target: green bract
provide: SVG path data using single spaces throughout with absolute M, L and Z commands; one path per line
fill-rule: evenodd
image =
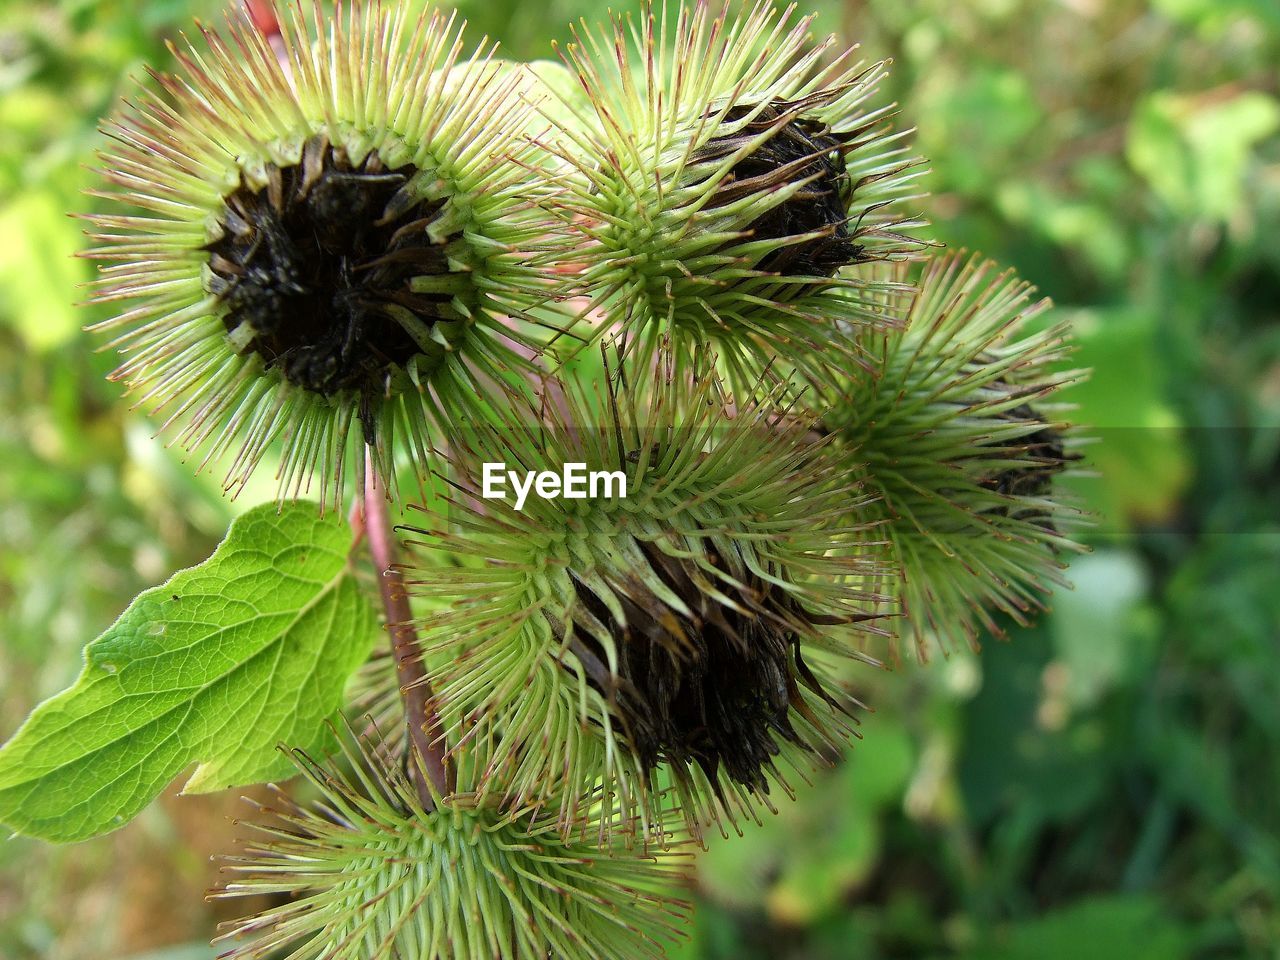
M 886 66 L 851 63 L 851 51 L 833 55 L 834 37 L 811 46 L 808 17 L 795 22 L 763 3 L 723 17 L 701 3 L 657 16 L 646 6 L 636 24 L 620 21 L 598 35 L 586 27 L 564 55 L 590 97 L 589 109 L 566 101 L 579 120 L 558 130 L 562 154 L 577 168 L 567 196 L 556 199 L 579 238 L 559 256 L 581 263 L 571 289 L 588 299 L 595 329 L 638 342 L 646 354 L 669 337 L 680 363 L 711 345 L 736 389 L 751 389 L 765 366 L 780 360 L 807 370 L 852 351 L 850 333 L 859 326 L 886 323 L 881 297 L 867 290 L 882 287 L 857 265 L 904 254 L 919 246 L 899 232 L 917 223 L 899 210 L 918 173 L 914 163 L 889 124 L 893 106 L 875 101 Z
M 547 284 L 529 260 L 548 232 L 534 199 L 540 184 L 529 168 L 540 153 L 526 138 L 541 87 L 522 66 L 496 61 L 485 46 L 466 59 L 459 30 L 437 14 L 416 16 L 399 7 L 354 3 L 336 23 L 289 8 L 276 50 L 256 29 L 234 24 L 227 39 L 205 30 L 205 46 L 176 51 L 185 73 L 158 77 L 167 97 L 146 94 L 105 129 L 117 146 L 102 157 L 110 198 L 124 209 L 91 217 L 98 246 L 88 255 L 106 261 L 95 300 L 132 303 L 100 327 L 127 356 L 114 376 L 128 384 L 188 449 L 203 449 L 205 461 L 236 450 L 225 481 L 229 489 L 241 487 L 271 443 L 282 442 L 281 492 L 295 495 L 320 473 L 324 495 L 339 495 L 344 476 L 367 448 L 385 477 L 398 451 L 423 465 L 434 440 L 474 405 L 479 383 L 515 378 L 537 343 L 535 315 Z
M 613 846 L 605 848 L 564 842 L 555 824 L 531 818 L 529 809 L 502 809 L 464 793 L 437 800 L 437 810 L 424 810 L 404 776 L 363 745 L 345 748 L 352 774 L 322 769 L 297 750 L 292 755 L 299 769 L 320 792 L 323 802 L 307 809 L 283 799 L 275 821 L 256 824 L 261 840 L 247 857 L 232 859 L 226 869 L 234 876 L 217 895 L 228 897 L 288 896 L 289 902 L 232 925 L 224 940 L 248 939 L 227 955 L 236 960 L 275 958 L 297 960 L 487 960 L 499 956 L 515 960 L 629 960 L 661 956 L 661 944 L 672 939 L 684 906 L 656 891 L 679 880 L 679 854 Z
M 859 540 L 860 523 L 849 514 L 862 502 L 802 424 L 789 421 L 766 404 L 728 407 L 718 381 L 708 373 L 688 382 L 664 365 L 640 388 L 613 381 L 596 391 L 574 387 L 535 416 L 475 435 L 455 455 L 455 480 L 465 491 L 450 513 L 451 530 L 423 535 L 425 545 L 452 557 L 455 564 L 431 563 L 417 573 L 417 591 L 453 606 L 426 621 L 426 644 L 441 657 L 437 681 L 458 749 L 479 752 L 486 777 L 479 787 L 559 808 L 567 827 L 584 807 L 603 807 L 602 828 L 630 825 L 636 812 L 646 827 L 660 832 L 676 799 L 695 835 L 706 821 L 753 814 L 775 783 L 790 792 L 786 771 L 811 751 L 840 742 L 848 699 L 826 679 L 825 663 L 851 653 L 851 643 L 876 600 L 866 585 L 884 572 Z M 566 462 L 626 476 L 626 498 L 599 490 L 582 499 L 474 500 L 485 462 L 503 462 L 516 471 L 556 469 Z M 675 788 L 669 799 L 662 792 L 664 778 Z
M 873 511 L 886 522 L 875 529 L 889 539 L 902 574 L 899 582 L 907 635 L 922 658 L 934 641 L 946 649 L 958 642 L 976 642 L 979 626 L 998 634 L 997 610 L 1021 622 L 1041 604 L 1040 596 L 1062 581 L 1060 551 L 1076 548 L 1066 534 L 1081 518 L 1053 492 L 1053 481 L 1075 457 L 1053 391 L 1080 378 L 1080 371 L 1063 371 L 1067 331 L 1062 325 L 1023 329 L 1049 305 L 1030 301 L 1031 287 L 979 258 L 956 252 L 933 260 L 923 272 L 903 330 L 861 333 L 858 342 L 872 370 L 857 365 L 819 391 L 825 397 L 824 428 L 835 435 L 851 476 L 880 498 Z

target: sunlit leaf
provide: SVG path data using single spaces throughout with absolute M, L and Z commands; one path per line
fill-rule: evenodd
M 1089 379 L 1062 390 L 1062 400 L 1079 405 L 1071 418 L 1087 426 L 1097 442 L 1084 449 L 1086 466 L 1102 479 L 1067 480 L 1084 500 L 1084 506 L 1096 515 L 1099 532 L 1110 533 L 1127 530 L 1136 521 L 1154 522 L 1170 516 L 1190 478 L 1191 464 L 1178 417 L 1165 398 L 1164 370 L 1159 363 L 1158 346 L 1159 329 L 1152 315 L 1126 309 L 1079 311 L 1072 318 L 1077 347 L 1071 364 L 1092 369 Z
M 288 775 L 293 766 L 274 749 L 281 742 L 308 749 L 323 741 L 323 721 L 337 710 L 347 677 L 367 656 L 376 632 L 375 612 L 359 591 L 348 565 L 351 534 L 344 524 L 320 518 L 317 504 L 296 501 L 277 511 L 274 505 L 259 507 L 234 522 L 225 540 L 207 561 L 140 595 L 106 633 L 87 645 L 84 668 L 75 685 L 41 705 L 0 753 L 0 820 L 21 833 L 58 841 L 80 840 L 116 828 L 135 815 L 190 763 L 199 762 L 185 792 L 204 792 Z
M 1185 215 L 1227 219 L 1247 201 L 1246 172 L 1254 146 L 1280 129 L 1280 102 L 1262 92 L 1247 92 L 1226 100 L 1201 96 L 1184 96 L 1162 91 L 1152 94 L 1136 111 L 1129 133 L 1127 151 L 1131 165 L 1146 178 L 1155 192 L 1174 210 Z

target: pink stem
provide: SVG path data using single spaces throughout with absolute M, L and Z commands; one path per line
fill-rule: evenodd
M 422 764 L 410 762 L 410 771 L 420 799 L 428 811 L 435 809 L 432 792 L 422 778 L 423 772 L 439 795 L 450 795 L 456 788 L 455 775 L 446 755 L 443 725 L 436 711 L 433 690 L 425 668 L 403 577 L 395 562 L 396 545 L 390 520 L 386 493 L 376 474 L 372 452 L 366 456 L 364 503 L 364 522 L 390 636 L 410 740 Z

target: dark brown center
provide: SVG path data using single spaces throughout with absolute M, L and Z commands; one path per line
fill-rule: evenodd
M 799 116 L 782 125 L 736 163 L 718 189 L 711 206 L 723 205 L 746 195 L 776 190 L 790 183 L 809 181 L 787 200 L 764 213 L 747 226 L 752 239 L 787 239 L 814 233 L 805 240 L 780 246 L 766 254 L 757 264 L 757 269 L 787 275 L 831 277 L 842 267 L 863 260 L 864 248 L 855 242 L 848 222 L 844 189 L 848 178 L 843 157 L 844 145 L 841 138 L 820 121 Z M 730 156 L 773 128 L 792 108 L 782 101 L 767 105 L 733 134 L 712 139 L 700 154 L 699 159 L 716 160 Z M 740 106 L 726 111 L 725 122 L 739 121 L 751 112 L 751 107 Z
M 1010 497 L 1040 498 L 1049 494 L 1053 488 L 1055 477 L 1064 470 L 1069 462 L 1080 459 L 1080 454 L 1066 449 L 1062 435 L 1042 417 L 1031 404 L 1021 404 L 1001 415 L 1002 419 L 1021 422 L 1034 421 L 1044 425 L 1024 437 L 1009 443 L 1002 442 L 999 446 L 1012 448 L 1023 464 L 982 478 L 979 482 L 986 489 Z M 1038 507 L 1028 507 L 1011 512 L 1009 507 L 999 507 L 989 512 L 1032 522 L 1052 531 L 1055 527 L 1049 514 Z
M 698 764 L 718 791 L 722 775 L 751 789 L 768 790 L 766 775 L 783 741 L 806 745 L 791 723 L 790 710 L 801 696 L 796 677 L 821 696 L 830 699 L 800 658 L 798 632 L 808 621 L 798 604 L 753 577 L 735 599 L 742 610 L 733 609 L 710 596 L 711 577 L 691 561 L 671 557 L 649 544 L 641 545 L 650 569 L 609 583 L 625 614 L 625 627 L 581 579 L 574 579 L 580 610 L 570 648 L 583 665 L 592 686 L 609 700 L 626 739 L 647 770 L 668 761 L 679 778 L 690 763 Z M 692 615 L 673 609 L 645 580 L 654 575 L 683 601 Z M 618 673 L 610 673 L 606 651 L 599 635 L 603 630 L 618 652 Z M 727 589 L 723 582 L 715 581 L 715 590 Z
M 244 183 L 226 198 L 221 237 L 207 246 L 213 278 L 210 290 L 226 304 L 225 325 L 246 350 L 254 352 L 296 386 L 327 396 L 350 390 L 358 393 L 366 434 L 372 432 L 373 409 L 393 370 L 432 350 L 429 333 L 438 320 L 455 318 L 449 286 L 437 284 L 430 293 L 414 292 L 413 279 L 451 273 L 443 248 L 427 231 L 440 215 L 446 202 L 424 199 L 415 182 L 416 168 L 409 164 L 388 170 L 375 151 L 357 165 L 321 136 L 306 143 L 300 163 L 288 167 L 267 166 L 267 184 L 256 189 Z
M 1067 454 L 1061 434 L 1047 423 L 1030 404 L 1022 404 L 1002 415 L 1003 419 L 1014 421 L 1036 421 L 1045 425 L 1015 442 L 1021 457 L 1027 461 L 1026 465 L 1010 469 L 983 479 L 981 486 L 1004 495 L 1035 497 L 1043 496 L 1051 490 L 1054 477 L 1064 470 L 1067 461 L 1077 456 Z

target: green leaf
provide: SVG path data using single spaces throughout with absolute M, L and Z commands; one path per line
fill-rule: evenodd
M 1063 402 L 1079 406 L 1070 414 L 1072 421 L 1088 425 L 1087 433 L 1097 441 L 1084 449 L 1086 466 L 1105 479 L 1101 482 L 1092 478 L 1065 478 L 1062 487 L 1081 497 L 1082 505 L 1095 516 L 1100 533 L 1126 532 L 1133 524 L 1166 522 L 1178 509 L 1180 498 L 1192 476 L 1192 464 L 1177 412 L 1166 399 L 1168 370 L 1160 362 L 1160 337 L 1166 336 L 1155 314 L 1127 307 L 1080 309 L 1070 316 L 1077 349 L 1072 355 L 1070 366 L 1092 369 L 1090 378 L 1065 387 L 1058 396 Z
M 1096 960 L 1177 960 L 1190 955 L 1192 942 L 1189 932 L 1179 923 L 1164 915 L 1158 902 L 1145 897 L 1124 895 L 1083 900 L 1012 927 L 1004 943 L 966 953 L 973 960 L 1073 960 L 1081 955 L 1083 946 L 1087 945 L 1089 955 Z
M 1053 637 L 1057 662 L 1067 668 L 1065 694 L 1073 710 L 1091 707 L 1110 689 L 1128 681 L 1139 682 L 1152 668 L 1150 661 L 1159 642 L 1153 611 L 1145 603 L 1148 591 L 1147 571 L 1136 554 L 1125 551 L 1105 548 L 1073 560 L 1068 575 L 1075 589 L 1056 594 L 1052 618 L 1047 621 Z
M 256 508 L 233 522 L 224 541 L 208 560 L 139 595 L 108 631 L 87 646 L 85 667 L 74 685 L 38 707 L 0 754 L 0 820 L 21 833 L 56 841 L 77 841 L 114 829 L 132 818 L 192 761 L 200 763 L 183 792 L 205 792 L 289 775 L 294 767 L 274 749 L 278 743 L 312 749 L 325 742 L 324 720 L 338 710 L 345 681 L 367 656 L 376 633 L 376 613 L 358 589 L 347 562 L 352 535 L 343 522 L 320 518 L 317 504 L 297 502 Z
M 1256 147 L 1280 129 L 1280 101 L 1261 92 L 1248 91 L 1226 100 L 1159 91 L 1152 94 L 1136 109 L 1128 135 L 1126 153 L 1132 166 L 1176 213 L 1188 217 L 1205 217 L 1228 221 L 1247 203 L 1252 195 L 1247 174 Z

